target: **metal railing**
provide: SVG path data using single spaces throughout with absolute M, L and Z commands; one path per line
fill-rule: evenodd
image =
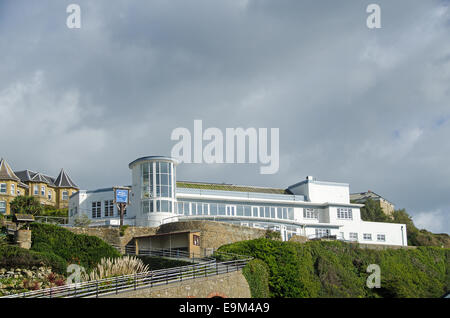
M 34 291 L 27 292 L 1 297 L 2 298 L 94 298 L 117 294 L 125 292 L 165 285 L 205 277 L 214 276 L 241 270 L 252 258 L 233 254 L 216 252 L 208 257 L 202 258 L 204 261 L 190 265 L 126 275 L 119 276 L 98 280 L 76 283 Z M 139 250 L 139 253 L 143 252 L 146 250 Z M 216 261 L 220 259 L 223 261 Z

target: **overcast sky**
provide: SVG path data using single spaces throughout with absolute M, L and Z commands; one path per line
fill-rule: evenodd
M 15 170 L 30 169 L 55 176 L 63 166 L 82 190 L 131 183 L 128 162 L 145 155 L 169 155 L 175 142 L 170 140 L 172 129 L 184 126 L 192 131 L 194 119 L 202 119 L 204 128 L 280 128 L 280 168 L 277 174 L 263 175 L 259 173 L 260 164 L 181 164 L 177 169 L 178 180 L 188 180 L 279 187 L 286 187 L 312 174 L 319 180 L 349 183 L 351 192 L 374 191 L 410 213 L 419 227 L 438 232 L 450 232 L 450 16 L 449 1 L 436 0 L 370 1 L 229 0 L 87 1 L 36 1 L 0 0 L 0 156 L 5 158 Z M 368 29 L 366 8 L 371 2 L 381 5 L 381 29 Z M 68 29 L 66 8 L 72 2 L 81 6 L 81 29 Z

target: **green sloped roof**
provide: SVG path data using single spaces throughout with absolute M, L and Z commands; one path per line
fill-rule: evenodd
M 241 186 L 229 184 L 204 183 L 196 182 L 188 182 L 180 181 L 176 183 L 178 188 L 190 188 L 194 189 L 217 190 L 226 191 L 249 192 L 261 193 L 278 194 L 291 194 L 287 189 L 273 188 L 258 187 L 250 186 Z

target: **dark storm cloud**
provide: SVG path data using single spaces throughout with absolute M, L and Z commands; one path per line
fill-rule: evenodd
M 1 154 L 17 169 L 29 168 L 55 174 L 63 165 L 83 189 L 130 183 L 128 163 L 139 156 L 154 154 L 169 154 L 174 143 L 169 137 L 175 127 L 193 128 L 193 119 L 202 119 L 205 127 L 280 127 L 280 172 L 274 175 L 259 175 L 259 165 L 181 165 L 177 171 L 180 179 L 285 187 L 311 174 L 322 180 L 349 182 L 353 191 L 376 191 L 417 217 L 419 225 L 449 233 L 450 189 L 449 99 L 450 95 L 450 36 L 448 1 L 376 1 L 382 7 L 382 30 L 370 30 L 365 26 L 367 1 L 187 1 L 1 1 L 0 6 L 0 111 L 2 115 Z M 78 2 L 82 11 L 82 29 L 70 31 L 66 26 L 66 6 Z

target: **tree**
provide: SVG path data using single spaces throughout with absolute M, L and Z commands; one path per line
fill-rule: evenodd
M 10 203 L 12 215 L 13 214 L 27 214 L 38 215 L 43 212 L 43 207 L 40 203 L 35 197 L 31 196 L 18 196 L 14 198 L 14 200 Z
M 91 222 L 91 221 L 87 215 L 85 214 L 80 215 L 82 216 L 77 216 L 74 220 L 74 226 L 77 227 L 88 227 Z
M 377 202 L 369 198 L 365 203 L 365 206 L 361 208 L 361 216 L 362 220 L 366 221 L 379 222 L 385 222 L 389 221 L 389 218 L 384 212 L 380 206 Z

